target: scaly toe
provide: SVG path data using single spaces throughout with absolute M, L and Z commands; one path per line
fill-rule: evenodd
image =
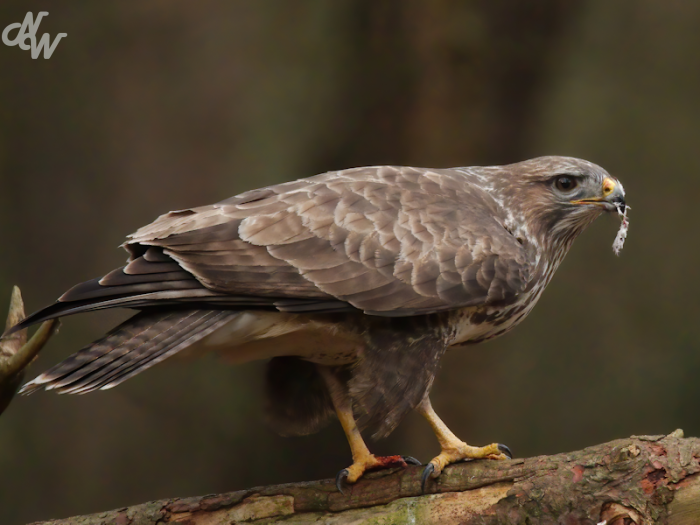
M 336 477 L 336 486 L 341 494 L 344 494 L 343 487 L 347 484 L 352 484 L 362 477 L 366 471 L 373 470 L 398 467 L 405 468 L 409 465 L 422 465 L 418 460 L 410 456 L 403 456 L 399 455 L 391 456 L 379 456 L 369 455 L 356 461 L 349 467 L 340 471 Z
M 482 447 L 474 447 L 462 442 L 455 442 L 448 448 L 443 449 L 439 455 L 432 459 L 430 463 L 424 468 L 421 478 L 421 485 L 423 493 L 424 491 L 428 478 L 437 478 L 447 465 L 462 461 L 473 459 L 486 459 L 497 460 L 512 459 L 512 453 L 507 446 L 500 444 L 493 444 Z

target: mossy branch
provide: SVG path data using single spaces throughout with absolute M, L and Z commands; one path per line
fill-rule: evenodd
M 633 436 L 570 453 L 506 461 L 480 460 L 452 465 L 421 494 L 420 483 L 421 466 L 371 473 L 347 490 L 345 495 L 339 494 L 332 480 L 261 487 L 219 495 L 161 500 L 98 514 L 44 522 L 40 525 L 151 525 L 167 523 L 194 525 L 219 525 L 237 523 L 273 524 L 330 523 L 335 525 L 352 524 L 502 524 L 565 524 L 647 525 L 659 523 L 686 525 L 700 523 L 700 438 L 683 438 L 682 430 L 666 436 Z

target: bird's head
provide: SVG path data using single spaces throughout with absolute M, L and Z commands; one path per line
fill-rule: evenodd
M 620 182 L 601 167 L 584 160 L 568 157 L 547 156 L 537 158 L 504 167 L 517 175 L 510 180 L 516 181 L 510 193 L 511 199 L 519 201 L 518 205 L 527 224 L 531 225 L 530 233 L 552 248 L 558 249 L 568 249 L 572 241 L 594 220 L 604 212 L 624 212 L 626 208 L 624 188 Z

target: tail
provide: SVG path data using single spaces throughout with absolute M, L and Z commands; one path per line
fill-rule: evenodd
M 99 389 L 108 389 L 145 370 L 198 341 L 238 315 L 237 311 L 223 310 L 175 310 L 162 311 L 144 310 L 118 326 L 102 338 L 94 342 L 23 386 L 20 392 L 26 395 L 42 388 L 62 393 L 82 394 Z

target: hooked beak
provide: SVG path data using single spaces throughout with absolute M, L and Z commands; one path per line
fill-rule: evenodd
M 600 206 L 606 211 L 612 212 L 626 209 L 626 205 L 624 197 L 625 195 L 624 189 L 620 183 L 612 178 L 606 177 L 603 182 L 602 189 L 602 197 L 583 199 L 571 201 L 572 204 L 582 205 L 586 204 Z

